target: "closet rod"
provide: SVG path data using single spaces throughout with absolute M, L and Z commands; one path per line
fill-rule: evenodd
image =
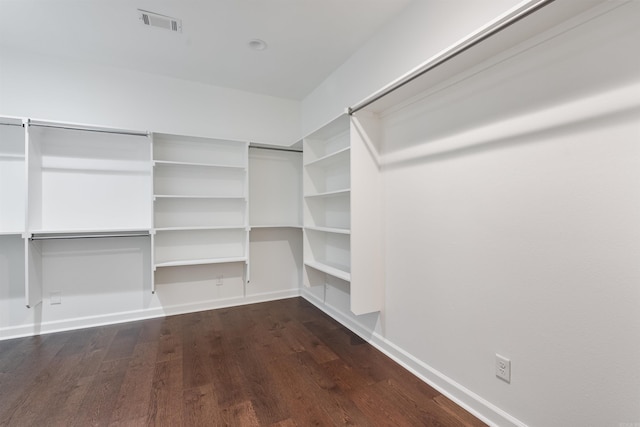
M 255 145 L 251 144 L 250 143 L 249 148 L 253 148 L 278 151 L 295 152 L 300 153 L 303 151 L 300 149 L 296 149 L 288 147 L 265 146 L 261 145 Z
M 115 134 L 134 136 L 142 136 L 146 137 L 149 135 L 148 132 L 141 132 L 131 131 L 112 129 L 104 129 L 87 127 L 56 124 L 35 122 L 29 121 L 29 126 L 61 129 L 70 130 L 86 131 L 93 132 Z
M 507 28 L 531 14 L 548 5 L 556 0 L 536 0 L 528 3 L 511 14 L 496 22 L 481 31 L 471 35 L 436 57 L 381 89 L 348 109 L 349 116 L 357 112 L 432 70 L 440 66 L 476 45 Z
M 43 235 L 35 235 L 31 236 L 30 240 L 57 240 L 80 239 L 107 238 L 116 237 L 144 237 L 149 236 L 149 232 L 143 232 L 135 233 L 131 233 L 95 234 L 65 234 Z

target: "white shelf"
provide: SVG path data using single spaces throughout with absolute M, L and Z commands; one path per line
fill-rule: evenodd
M 21 231 L 20 231 L 0 231 L 0 236 L 23 236 L 21 235 L 25 233 Z
M 302 225 L 282 224 L 274 224 L 270 225 L 251 225 L 250 227 L 251 229 L 270 228 L 295 228 L 302 229 L 303 227 Z
M 25 159 L 25 155 L 20 154 L 2 153 L 0 151 L 0 160 L 23 160 Z
M 233 169 L 246 170 L 245 166 L 232 165 L 220 164 L 198 163 L 192 162 L 170 161 L 162 160 L 154 160 L 153 164 L 156 166 L 182 167 L 192 167 L 215 168 L 220 168 Z
M 321 167 L 326 167 L 342 162 L 349 161 L 350 147 L 347 147 L 331 153 L 317 159 L 307 162 L 304 166 Z
M 27 233 L 30 234 L 48 235 L 51 234 L 84 234 L 109 233 L 116 234 L 123 233 L 121 234 L 127 233 L 144 232 L 149 233 L 151 229 L 141 228 L 118 228 L 116 229 L 52 229 L 28 230 Z
M 180 227 L 244 227 L 248 222 L 246 218 L 246 209 L 247 203 L 245 198 L 232 199 L 208 198 L 158 198 L 154 204 L 154 223 L 156 229 L 164 229 Z
M 154 195 L 154 199 L 206 199 L 217 200 L 215 199 L 222 200 L 245 200 L 248 199 L 244 196 L 219 196 L 197 195 L 180 195 L 162 194 Z
M 338 190 L 325 192 L 316 194 L 308 194 L 303 197 L 307 198 L 324 198 L 329 197 L 344 196 L 348 196 L 350 193 L 350 189 L 341 189 L 343 190 Z
M 197 164 L 236 167 L 245 168 L 247 164 L 247 142 L 225 140 L 206 138 L 153 133 L 154 145 L 154 160 L 161 162 L 174 162 L 178 164 L 193 165 Z
M 329 227 L 307 226 L 304 227 L 305 230 L 309 230 L 328 233 L 343 234 L 348 235 L 350 234 L 350 230 L 341 228 Z
M 196 265 L 219 264 L 226 263 L 247 262 L 247 257 L 230 257 L 228 258 L 221 258 L 199 259 L 188 260 L 174 261 L 158 263 L 153 266 L 156 268 L 168 267 L 185 266 Z
M 338 278 L 345 281 L 350 282 L 351 278 L 351 274 L 350 273 L 345 266 L 337 265 L 339 264 L 328 263 L 325 261 L 319 261 L 309 260 L 304 262 L 306 266 L 308 266 L 322 272 Z
M 158 232 L 181 231 L 186 231 L 209 230 L 243 230 L 248 231 L 248 226 L 184 226 L 182 227 L 172 227 L 156 228 L 155 230 Z

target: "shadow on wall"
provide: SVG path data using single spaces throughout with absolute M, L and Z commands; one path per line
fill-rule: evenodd
M 475 155 L 497 150 L 508 149 L 518 145 L 538 143 L 550 140 L 554 137 L 572 134 L 579 130 L 584 131 L 595 130 L 599 128 L 629 121 L 636 118 L 640 112 L 640 104 L 621 111 L 610 111 L 594 117 L 588 116 L 579 117 L 572 121 L 549 124 L 545 127 L 527 129 L 519 124 L 530 123 L 529 119 L 525 117 L 504 122 L 497 123 L 482 129 L 474 130 L 440 140 L 432 141 L 425 140 L 421 145 L 412 149 L 390 154 L 383 158 L 383 167 L 388 170 L 435 162 L 451 160 L 458 157 Z M 402 126 L 411 126 L 411 123 L 402 123 Z

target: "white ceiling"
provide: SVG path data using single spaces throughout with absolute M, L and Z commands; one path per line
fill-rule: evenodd
M 12 48 L 95 62 L 103 64 L 286 98 L 301 99 L 317 86 L 382 26 L 401 11 L 412 0 L 0 0 L 0 43 Z M 144 26 L 138 18 L 137 9 L 142 9 L 182 19 L 183 34 Z M 263 51 L 253 51 L 246 44 L 253 38 L 265 39 L 269 48 Z

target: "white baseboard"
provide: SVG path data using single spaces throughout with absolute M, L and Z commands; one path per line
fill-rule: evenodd
M 301 296 L 362 338 L 423 381 L 490 426 L 521 427 L 528 427 L 524 423 L 499 408 L 409 353 L 374 331 L 368 328 L 354 318 L 326 304 L 320 299 L 305 289 L 301 289 Z
M 250 304 L 295 297 L 301 295 L 298 289 L 272 292 L 251 295 L 246 297 L 201 301 L 193 303 L 152 308 L 94 316 L 82 317 L 77 318 L 0 328 L 0 340 L 25 337 L 107 325 L 136 321 L 167 316 Z

